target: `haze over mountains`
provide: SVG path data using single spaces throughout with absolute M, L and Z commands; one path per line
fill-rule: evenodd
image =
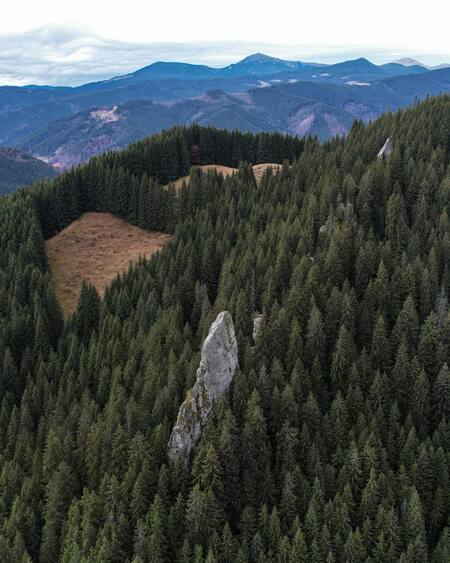
M 347 133 L 354 119 L 369 121 L 385 111 L 394 111 L 428 95 L 450 91 L 450 67 L 429 70 L 418 61 L 407 59 L 378 66 L 363 58 L 330 65 L 284 60 L 257 53 L 223 68 L 172 62 L 158 62 L 126 75 L 73 88 L 48 86 L 0 87 L 0 145 L 17 147 L 62 169 L 68 168 L 108 149 L 117 149 L 145 136 L 176 124 L 198 123 L 250 131 L 281 131 L 300 135 L 313 134 L 322 139 Z

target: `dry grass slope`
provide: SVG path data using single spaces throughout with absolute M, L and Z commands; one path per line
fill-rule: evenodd
M 132 225 L 108 213 L 90 213 L 85 214 L 51 239 L 46 241 L 46 249 L 57 299 L 63 312 L 66 316 L 74 311 L 77 306 L 82 280 L 94 285 L 102 297 L 106 286 L 119 274 L 126 271 L 130 262 L 136 262 L 140 256 L 148 257 L 163 247 L 171 239 L 170 235 L 157 232 L 148 232 Z
M 257 181 L 260 181 L 264 173 L 268 168 L 272 168 L 274 172 L 278 171 L 281 167 L 281 164 L 271 163 L 264 163 L 262 164 L 254 165 L 253 170 Z M 238 170 L 232 167 L 218 165 L 202 165 L 198 167 L 205 172 L 209 170 L 215 170 L 225 176 L 230 175 Z M 184 182 L 188 182 L 189 178 L 189 174 L 176 180 L 173 184 L 176 189 L 180 189 Z
M 268 168 L 272 168 L 273 172 L 275 173 L 280 170 L 282 166 L 280 164 L 274 163 L 261 163 L 263 164 L 258 164 L 253 166 L 253 170 L 256 180 L 259 182 Z
M 169 235 L 157 232 L 148 232 L 132 225 L 108 213 L 97 213 L 91 212 L 86 214 L 46 242 L 46 250 L 51 270 L 53 283 L 58 301 L 65 316 L 71 314 L 77 307 L 82 280 L 94 285 L 102 297 L 107 286 L 117 275 L 126 271 L 130 263 L 135 262 L 142 256 L 148 257 L 163 247 L 171 239 Z M 271 163 L 252 166 L 258 183 L 268 167 L 272 168 L 275 173 L 282 165 Z M 200 167 L 204 172 L 213 169 L 226 176 L 236 172 L 236 168 L 218 165 L 204 165 Z M 184 182 L 190 180 L 188 175 L 177 180 L 173 183 L 178 190 Z

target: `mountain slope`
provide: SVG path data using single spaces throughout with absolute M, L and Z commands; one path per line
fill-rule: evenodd
M 358 121 L 347 137 L 322 144 L 278 134 L 245 134 L 195 126 L 168 130 L 117 153 L 108 153 L 41 185 L 2 198 L 0 207 L 1 351 L 0 482 L 1 486 L 0 541 L 2 562 L 62 563 L 75 562 L 319 562 L 448 563 L 450 552 L 450 474 L 449 457 L 450 417 L 450 271 L 450 95 L 429 99 L 395 115 L 385 114 L 367 126 Z M 90 211 L 111 214 L 148 231 L 157 229 L 175 236 L 164 248 L 113 280 L 101 298 L 93 286 L 83 285 L 75 313 L 64 322 L 56 303 L 44 242 Z M 238 365 L 230 386 L 194 385 L 197 375 L 215 366 L 227 345 L 214 338 L 219 353 L 200 353 L 214 319 L 225 310 L 236 337 Z M 169 439 L 177 420 L 187 426 L 193 419 L 184 399 L 210 416 L 195 425 L 197 446 L 186 461 L 168 455 Z M 193 167 L 188 185 L 177 192 L 166 181 L 186 174 L 191 164 L 239 165 L 239 172 L 227 177 Z M 284 161 L 280 171 L 256 182 L 249 163 Z M 389 136 L 393 153 L 381 159 L 376 154 Z M 104 242 L 114 251 L 112 238 Z
M 51 178 L 57 175 L 56 170 L 48 164 L 14 148 L 10 148 L 0 147 L 0 193 L 4 193 L 13 191 L 19 187 L 29 184 L 36 180 L 44 178 Z
M 309 70 L 316 67 L 318 65 L 312 65 L 307 63 L 303 63 L 299 61 L 288 61 L 273 57 L 271 57 L 261 53 L 256 53 L 247 57 L 246 57 L 237 63 L 227 66 L 219 71 L 225 76 L 236 75 L 255 75 L 267 76 L 278 72 L 300 70 Z
M 444 63 L 439 65 L 433 66 L 426 65 L 419 61 L 415 59 L 411 58 L 403 58 L 392 62 L 394 64 L 398 64 L 403 66 L 408 69 L 418 67 L 429 70 L 435 70 L 449 67 L 450 65 Z
M 393 75 L 416 74 L 423 73 L 427 68 L 420 64 L 404 65 L 399 63 L 391 62 L 393 63 L 388 63 L 381 65 L 383 69 L 389 72 Z
M 30 136 L 20 145 L 22 149 L 41 156 L 61 168 L 70 167 L 106 150 L 122 148 L 131 142 L 177 124 L 188 124 L 193 122 L 223 128 L 234 128 L 246 131 L 281 131 L 299 135 L 311 134 L 323 139 L 347 133 L 355 118 L 368 122 L 385 111 L 394 111 L 428 95 L 450 91 L 450 69 L 385 79 L 366 85 L 353 86 L 313 82 L 276 83 L 270 86 L 254 88 L 245 93 L 227 94 L 219 89 L 191 99 L 162 102 L 134 101 L 111 107 L 103 107 L 77 114 L 68 119 L 57 121 Z M 365 61 L 359 61 L 355 64 L 360 68 L 367 68 Z
M 201 95 L 210 90 L 221 89 L 229 93 L 246 91 L 259 86 L 297 81 L 310 81 L 343 84 L 364 84 L 387 77 L 417 71 L 416 67 L 409 69 L 401 65 L 374 65 L 366 59 L 358 59 L 332 65 L 321 65 L 284 60 L 257 53 L 224 68 L 213 68 L 203 65 L 169 62 L 158 62 L 126 75 L 73 88 L 39 87 L 0 87 L 0 144 L 18 146 L 27 136 L 57 120 L 100 106 L 112 106 L 135 100 L 168 101 Z M 420 68 L 420 72 L 427 73 L 426 69 Z
M 171 102 L 132 101 L 112 108 L 102 108 L 77 114 L 66 120 L 57 121 L 32 136 L 21 145 L 46 158 L 59 168 L 66 168 L 84 161 L 90 157 L 110 149 L 124 148 L 129 143 L 178 124 L 196 123 L 239 129 L 249 131 L 276 130 L 276 125 L 261 112 L 244 101 L 221 92 L 214 91 L 198 98 Z

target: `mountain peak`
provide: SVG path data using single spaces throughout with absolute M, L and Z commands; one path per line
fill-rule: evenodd
M 364 66 L 368 66 L 372 67 L 377 65 L 375 65 L 365 57 L 362 57 L 355 59 L 353 61 L 349 61 L 347 62 L 351 62 Z
M 300 68 L 304 66 L 304 64 L 298 61 L 290 61 L 274 57 L 258 52 L 248 56 L 236 63 L 231 64 L 223 69 L 221 69 L 230 75 L 236 75 L 243 72 L 250 75 L 259 75 L 287 71 Z
M 266 55 L 260 52 L 257 52 L 246 57 L 237 63 L 237 64 L 248 63 L 256 63 L 256 64 L 272 62 L 277 62 L 281 60 L 277 58 Z
M 428 68 L 424 64 L 417 60 L 413 58 L 405 57 L 407 58 L 403 58 L 393 61 L 391 61 L 395 64 L 399 64 L 403 66 L 421 66 L 425 68 Z

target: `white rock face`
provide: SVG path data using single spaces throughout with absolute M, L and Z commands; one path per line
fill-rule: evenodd
M 388 138 L 383 146 L 378 153 L 378 158 L 387 157 L 392 153 L 393 147 L 390 138 Z
M 238 352 L 233 323 L 230 313 L 225 311 L 219 314 L 211 327 L 202 347 L 200 364 L 197 373 L 196 383 L 188 392 L 185 400 L 182 404 L 168 444 L 168 454 L 170 459 L 174 460 L 181 456 L 185 464 L 188 464 L 191 451 L 195 448 L 201 436 L 204 427 L 212 410 L 214 402 L 228 390 L 238 365 Z

